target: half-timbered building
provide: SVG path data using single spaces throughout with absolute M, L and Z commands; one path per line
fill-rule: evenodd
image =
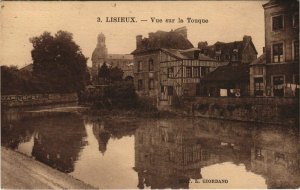
M 160 56 L 160 91 L 159 95 L 160 105 L 170 105 L 175 104 L 178 97 L 186 96 L 184 97 L 199 95 L 200 91 L 200 82 L 205 75 L 211 72 L 220 66 L 228 64 L 228 62 L 221 62 L 204 55 L 200 53 L 200 50 L 196 48 L 185 50 L 163 49 L 162 48 Z

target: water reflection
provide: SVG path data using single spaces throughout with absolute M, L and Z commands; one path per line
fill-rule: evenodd
M 2 145 L 34 157 L 38 160 L 52 167 L 64 172 L 69 173 L 75 177 L 99 188 L 233 188 L 300 188 L 300 150 L 299 129 L 295 127 L 267 125 L 257 125 L 250 123 L 203 119 L 138 119 L 132 120 L 128 118 L 106 119 L 99 117 L 84 116 L 77 113 L 58 112 L 54 113 L 48 112 L 43 116 L 43 112 L 29 113 L 33 116 L 24 117 L 18 112 L 18 117 L 24 119 L 16 119 L 10 111 L 10 116 L 2 121 L 1 129 Z M 203 179 L 228 179 L 228 184 L 216 184 L 202 183 Z M 197 179 L 200 183 L 194 183 Z
M 77 159 L 81 148 L 86 145 L 86 141 L 83 139 L 86 137 L 86 133 L 83 120 L 79 115 L 68 113 L 60 113 L 58 116 L 57 114 L 45 117 L 34 118 L 11 123 L 4 123 L 2 126 L 2 131 L 1 135 L 2 139 L 2 145 L 13 149 L 17 149 L 21 152 L 26 153 L 40 161 L 48 165 L 61 171 L 68 173 L 74 171 L 74 163 Z M 31 151 L 23 150 L 24 146 L 20 146 L 23 144 L 32 142 L 26 147 L 31 146 Z
M 297 128 L 277 126 L 255 125 L 247 123 L 229 122 L 209 120 L 158 120 L 160 121 L 147 122 L 144 126 L 140 126 L 136 131 L 135 138 L 135 169 L 138 174 L 138 188 L 144 188 L 146 187 L 157 188 L 243 188 L 296 188 L 300 186 L 299 171 L 299 132 Z M 202 178 L 207 179 L 216 179 L 217 176 L 229 180 L 229 184 L 214 184 L 192 183 Z M 243 187 L 241 181 L 248 181 L 247 186 Z M 217 164 L 219 170 L 213 170 Z M 202 169 L 206 170 L 202 174 Z M 225 172 L 230 170 L 230 174 Z M 222 169 L 228 167 L 231 169 Z M 252 174 L 258 174 L 256 177 Z M 210 171 L 214 171 L 212 175 Z

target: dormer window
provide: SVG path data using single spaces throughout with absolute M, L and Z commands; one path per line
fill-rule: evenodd
M 272 31 L 278 31 L 283 29 L 284 27 L 284 17 L 283 15 L 280 15 L 272 17 Z

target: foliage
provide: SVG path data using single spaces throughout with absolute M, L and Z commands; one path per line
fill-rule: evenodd
M 111 83 L 109 82 L 121 81 L 123 80 L 123 76 L 124 72 L 120 68 L 116 67 L 108 67 L 106 63 L 104 63 L 100 68 L 98 72 L 98 75 L 101 82 L 102 80 L 104 84 Z
M 134 108 L 137 104 L 137 102 L 138 98 L 134 87 L 132 83 L 123 81 L 121 82 L 116 82 L 108 86 L 104 94 L 104 98 L 109 99 L 113 107 L 120 108 Z
M 104 83 L 109 80 L 109 73 L 110 71 L 106 63 L 104 63 L 99 69 L 98 74 L 99 78 L 103 79 Z
M 1 66 L 1 92 L 3 95 L 18 94 L 24 94 L 39 93 L 44 92 L 43 85 L 39 82 L 37 78 L 34 77 L 30 71 L 26 70 L 20 70 L 15 66 L 9 66 L 11 67 L 5 66 Z
M 31 38 L 30 41 L 33 45 L 33 49 L 31 53 L 33 61 L 33 75 L 39 80 L 42 85 L 42 88 L 50 92 L 78 92 L 83 89 L 89 78 L 88 70 L 86 65 L 87 59 L 82 53 L 80 47 L 73 41 L 73 37 L 71 33 L 64 31 L 58 31 L 53 37 L 49 32 L 45 32 L 40 36 Z

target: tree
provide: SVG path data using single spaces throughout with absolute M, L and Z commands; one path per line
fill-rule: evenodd
M 124 73 L 120 68 L 116 67 L 112 67 L 114 68 L 110 68 L 109 79 L 114 82 L 115 81 L 122 81 L 123 79 L 123 75 Z
M 33 45 L 33 49 L 31 53 L 33 61 L 33 74 L 47 90 L 49 92 L 80 92 L 85 86 L 89 79 L 88 71 L 87 66 L 87 59 L 83 54 L 79 46 L 74 42 L 72 34 L 68 32 L 64 31 L 58 31 L 53 37 L 49 32 L 45 32 L 40 36 L 31 38 L 30 41 Z
M 98 75 L 99 79 L 103 81 L 105 84 L 109 79 L 110 71 L 106 63 L 104 62 L 100 68 L 99 67 Z

